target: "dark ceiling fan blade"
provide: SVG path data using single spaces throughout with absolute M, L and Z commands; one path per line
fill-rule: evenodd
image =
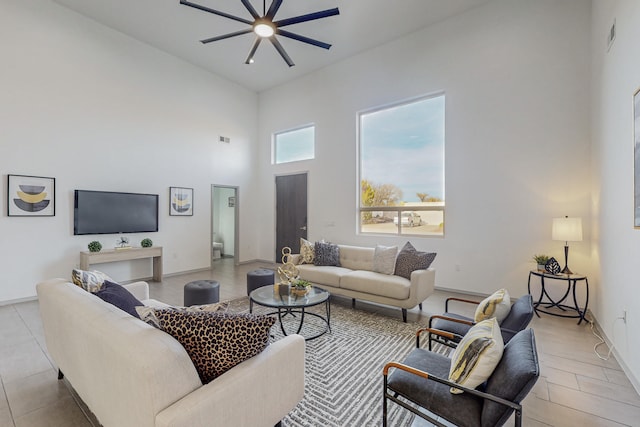
M 201 40 L 201 43 L 206 44 L 212 42 L 221 40 L 229 38 L 236 36 L 245 34 L 253 32 L 253 28 L 248 28 L 250 29 L 241 30 L 236 32 L 230 33 L 223 35 L 205 39 Z
M 262 38 L 260 37 L 256 37 L 255 41 L 246 59 L 245 64 L 249 64 L 253 63 L 253 57 L 256 51 L 262 40 Z
M 266 19 L 273 21 L 273 19 L 275 15 L 279 9 L 282 3 L 282 0 L 273 0 L 265 16 Z
M 257 12 L 249 0 L 241 0 L 242 3 L 249 12 L 253 17 L 254 19 L 258 19 L 261 17 Z
M 313 39 L 283 30 L 276 28 L 276 34 L 296 40 L 302 42 L 326 49 L 328 49 L 332 46 L 330 44 Z
M 295 65 L 284 49 L 283 47 L 278 40 L 274 37 L 269 38 L 273 45 L 282 57 L 289 67 L 291 67 Z
M 299 16 L 276 21 L 274 23 L 276 27 L 281 27 L 314 20 L 320 19 L 332 16 L 339 15 L 339 10 L 340 9 L 336 8 L 326 10 Z
M 191 2 L 186 0 L 180 0 L 180 4 L 181 4 L 200 10 L 207 12 L 230 19 L 250 25 L 253 25 L 253 21 L 252 21 L 219 11 L 203 6 Z

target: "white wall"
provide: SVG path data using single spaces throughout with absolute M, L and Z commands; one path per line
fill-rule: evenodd
M 5 302 L 34 296 L 36 282 L 53 277 L 70 277 L 71 269 L 79 263 L 79 254 L 91 240 L 98 239 L 106 248 L 114 246 L 117 236 L 73 236 L 73 189 L 82 189 L 155 193 L 160 195 L 160 232 L 130 236 L 133 244 L 149 236 L 156 245 L 164 247 L 164 272 L 171 273 L 209 267 L 210 249 L 211 183 L 240 186 L 242 196 L 252 199 L 256 155 L 252 151 L 257 133 L 257 94 L 249 91 L 98 24 L 47 0 L 0 0 L 0 157 L 0 173 L 2 177 L 2 213 L 0 223 L 0 300 Z M 56 177 L 56 217 L 6 217 L 6 174 L 17 174 Z M 170 186 L 192 187 L 195 191 L 193 217 L 169 217 L 168 192 Z M 142 261 L 100 267 L 117 280 L 151 276 L 151 261 Z M 256 259 L 254 240 L 256 223 L 250 210 L 246 210 L 240 220 L 244 224 L 240 250 L 241 259 Z M 231 145 L 217 142 L 219 134 L 231 137 Z
M 640 231 L 633 228 L 634 190 L 633 94 L 640 86 L 640 57 L 637 52 L 640 39 L 640 3 L 635 0 L 599 0 L 593 2 L 592 47 L 592 59 L 593 79 L 592 122 L 593 142 L 592 153 L 594 178 L 592 199 L 594 215 L 593 260 L 601 265 L 600 285 L 597 289 L 595 297 L 598 302 L 595 314 L 606 335 L 615 345 L 617 358 L 635 383 L 636 389 L 640 390 L 640 340 L 637 332 L 640 327 L 640 302 L 638 287 L 640 272 L 638 260 L 640 256 Z M 615 18 L 617 30 L 615 42 L 607 53 L 607 34 Z M 623 308 L 628 310 L 626 325 L 621 319 Z
M 486 294 L 504 286 L 516 297 L 527 292 L 527 273 L 534 265 L 532 254 L 545 252 L 563 261 L 563 243 L 551 241 L 551 218 L 566 215 L 582 217 L 585 224 L 585 242 L 571 244 L 571 266 L 574 271 L 590 273 L 589 100 L 589 44 L 590 2 L 579 0 L 497 0 L 466 13 L 260 94 L 259 101 L 260 165 L 270 164 L 270 133 L 312 122 L 316 125 L 316 160 L 261 168 L 263 213 L 273 225 L 274 175 L 309 170 L 309 238 L 349 244 L 404 244 L 407 238 L 357 235 L 356 226 L 356 119 L 358 111 L 438 91 L 446 92 L 446 234 L 444 238 L 409 238 L 419 250 L 436 251 L 436 286 Z M 260 258 L 272 259 L 274 233 L 261 240 Z

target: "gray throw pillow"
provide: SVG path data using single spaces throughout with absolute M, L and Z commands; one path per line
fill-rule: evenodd
M 339 247 L 334 244 L 322 242 L 315 242 L 314 249 L 315 254 L 314 265 L 319 266 L 340 266 L 340 258 Z
M 398 251 L 398 247 L 396 246 L 387 247 L 385 246 L 377 245 L 374 252 L 373 269 L 376 272 L 389 275 L 393 275 L 394 273 L 396 258 Z
M 395 271 L 395 275 L 403 277 L 409 280 L 411 279 L 411 273 L 416 270 L 429 268 L 436 256 L 436 253 L 430 253 L 417 251 L 411 244 L 410 242 L 407 242 L 403 248 L 399 253 L 396 260 Z

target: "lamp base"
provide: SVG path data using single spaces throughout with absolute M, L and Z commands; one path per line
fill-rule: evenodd
M 565 266 L 563 270 L 560 272 L 563 274 L 571 275 L 574 274 L 568 267 L 569 266 Z
M 564 274 L 570 275 L 574 273 L 568 268 L 568 257 L 569 247 L 566 243 L 564 247 L 565 262 L 565 266 L 561 273 Z

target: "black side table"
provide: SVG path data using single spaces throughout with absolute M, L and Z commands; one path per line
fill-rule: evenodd
M 579 318 L 578 325 L 585 319 L 585 315 L 587 311 L 589 298 L 589 288 L 587 276 L 575 274 L 560 274 L 556 275 L 545 272 L 535 271 L 531 270 L 529 274 L 528 283 L 528 293 L 531 294 L 531 277 L 534 276 L 540 277 L 541 289 L 539 298 L 534 304 L 534 310 L 537 316 L 540 317 L 539 312 L 561 317 L 574 318 Z M 550 296 L 545 287 L 545 278 L 567 282 L 567 288 L 565 293 L 559 300 L 555 301 Z M 586 289 L 586 298 L 583 310 L 579 307 L 576 296 L 576 290 L 577 282 L 584 282 Z M 570 293 L 572 293 L 573 301 L 573 306 L 563 304 L 567 299 Z M 566 313 L 552 312 L 546 309 L 555 307 Z M 577 313 L 575 314 L 567 313 L 568 311 Z M 547 301 L 542 301 L 545 296 Z

